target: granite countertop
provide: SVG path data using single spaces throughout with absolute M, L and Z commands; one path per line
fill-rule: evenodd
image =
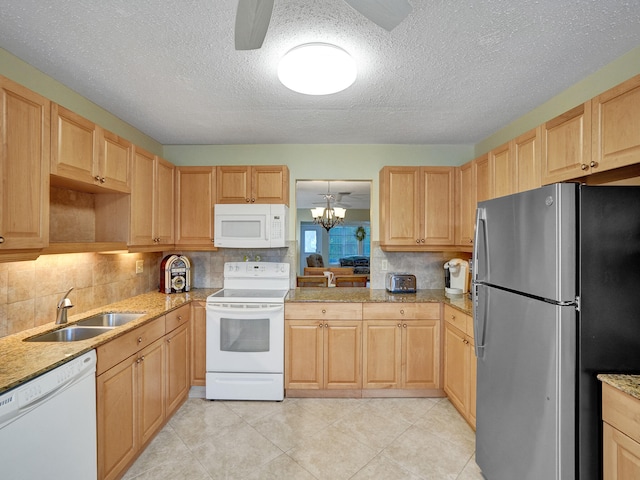
M 420 289 L 415 293 L 392 294 L 384 289 L 372 289 L 361 287 L 340 288 L 312 287 L 290 289 L 286 302 L 353 302 L 357 303 L 380 302 L 424 303 L 433 302 L 441 302 L 452 306 L 467 314 L 472 316 L 472 302 L 468 294 L 450 298 L 445 295 L 443 289 Z
M 150 292 L 84 312 L 76 315 L 70 315 L 68 324 L 59 327 L 52 322 L 8 336 L 0 338 L 0 394 L 21 384 L 95 348 L 151 320 L 192 301 L 205 301 L 207 296 L 219 290 L 215 289 L 194 289 L 187 293 L 169 295 L 157 292 Z M 290 290 L 286 302 L 406 302 L 410 303 L 441 302 L 448 304 L 468 314 L 472 313 L 471 301 L 467 295 L 449 299 L 442 290 L 419 290 L 414 294 L 392 294 L 383 289 L 377 290 L 356 287 L 352 288 L 298 288 Z M 92 315 L 107 312 L 145 312 L 144 316 L 91 339 L 71 342 L 25 342 L 24 339 L 73 324 Z
M 206 300 L 206 296 L 220 289 L 197 289 L 187 293 L 169 295 L 157 292 L 150 292 L 69 317 L 68 324 L 59 326 L 52 322 L 8 336 L 0 338 L 0 394 L 56 367 L 105 343 L 150 320 L 158 317 L 193 300 Z M 25 342 L 24 339 L 46 332 L 67 326 L 92 315 L 106 312 L 145 312 L 146 315 L 101 335 L 85 340 L 70 342 Z
M 601 381 L 610 385 L 635 398 L 640 400 L 640 375 L 618 374 L 600 374 L 596 377 Z

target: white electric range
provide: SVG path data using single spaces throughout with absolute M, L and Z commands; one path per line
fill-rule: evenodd
M 226 262 L 224 269 L 224 284 L 223 289 L 207 297 L 206 316 L 206 398 L 224 400 L 271 400 L 280 401 L 284 399 L 284 302 L 290 286 L 290 267 L 288 263 L 263 262 Z

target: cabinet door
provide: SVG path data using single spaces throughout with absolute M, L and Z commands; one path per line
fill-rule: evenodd
M 130 223 L 130 245 L 154 245 L 153 219 L 155 192 L 154 183 L 155 161 L 154 155 L 137 147 L 134 150 L 132 170 L 132 184 L 130 200 L 131 204 Z
M 542 184 L 548 184 L 577 178 L 591 172 L 591 100 L 545 123 L 542 127 L 541 147 L 542 175 Z
M 513 155 L 514 175 L 515 182 L 514 187 L 514 192 L 520 192 L 540 187 L 541 183 L 540 144 L 540 136 L 541 128 L 538 127 L 530 131 L 517 137 L 513 141 L 511 150 Z
M 136 406 L 136 374 L 137 364 L 135 358 L 120 363 L 96 378 L 97 399 L 97 438 L 98 460 L 98 478 L 102 480 L 118 478 L 120 473 L 136 455 L 139 443 L 138 431 L 136 427 L 138 419 L 138 414 Z
M 476 183 L 474 161 L 465 164 L 457 169 L 456 196 L 456 200 L 457 213 L 456 218 L 457 223 L 456 244 L 464 247 L 468 247 L 472 246 L 474 234 L 476 202 Z
M 201 386 L 205 386 L 206 374 L 206 311 L 205 304 L 200 302 L 192 302 L 191 339 L 191 385 Z
M 225 204 L 251 203 L 251 179 L 250 168 L 247 166 L 218 166 L 216 172 L 216 203 Z
M 402 336 L 401 322 L 390 320 L 368 320 L 363 322 L 363 388 L 400 388 L 402 380 L 401 364 L 402 358 L 401 348 Z
M 467 399 L 468 380 L 467 376 L 466 351 L 467 349 L 464 336 L 461 332 L 447 322 L 445 322 L 444 337 L 444 389 L 450 400 L 460 412 L 465 412 L 467 407 Z
M 623 83 L 595 97 L 592 101 L 592 171 L 596 172 L 633 164 L 640 163 L 640 74 Z
M 640 444 L 630 438 L 605 422 L 603 425 L 603 480 L 634 480 L 640 478 Z
M 0 251 L 16 249 L 40 249 L 48 245 L 49 238 L 49 184 L 50 152 L 50 102 L 45 98 L 0 76 L 0 175 L 2 179 L 0 183 Z
M 450 167 L 424 167 L 420 169 L 422 188 L 422 233 L 420 237 L 420 245 L 453 245 L 455 241 L 455 221 L 454 217 L 455 191 L 455 169 Z
M 156 244 L 165 245 L 170 245 L 174 244 L 174 223 L 175 203 L 174 199 L 175 185 L 175 166 L 162 158 L 156 157 L 156 182 L 154 192 L 155 196 L 154 211 L 154 231 L 153 236 Z
M 52 150 L 51 161 L 51 174 L 87 184 L 100 183 L 93 178 L 99 174 L 97 167 L 99 151 L 98 128 L 94 123 L 67 109 L 53 102 L 52 107 L 52 134 L 51 141 Z
M 131 142 L 101 128 L 100 130 L 99 172 L 96 175 L 100 178 L 96 179 L 106 188 L 117 191 L 127 193 L 131 192 L 131 165 L 133 154 L 133 146 Z
M 215 202 L 215 167 L 178 167 L 176 172 L 177 176 L 176 202 L 177 206 L 176 215 L 176 236 L 175 240 L 177 246 L 198 246 L 205 249 L 213 248 L 213 206 Z
M 403 388 L 440 388 L 439 371 L 439 356 L 440 350 L 439 321 L 427 320 L 403 322 L 402 362 L 403 366 Z
M 474 344 L 472 340 L 467 346 L 469 389 L 468 396 L 469 394 L 468 409 L 468 420 L 475 431 L 476 423 L 476 402 L 477 380 L 477 360 L 474 351 Z
M 251 203 L 272 204 L 289 204 L 289 174 L 288 167 L 284 166 L 251 166 L 251 183 L 252 187 L 251 194 Z
M 507 195 L 513 193 L 513 168 L 510 148 L 508 143 L 489 152 L 490 186 L 490 192 L 491 198 L 495 198 Z
M 491 199 L 491 190 L 492 192 L 490 177 L 489 159 L 488 154 L 486 154 L 474 160 L 476 171 L 476 201 L 479 202 Z
M 138 426 L 140 433 L 140 442 L 143 446 L 157 432 L 164 422 L 165 414 L 165 345 L 162 338 L 138 353 L 137 364 L 137 381 L 139 408 Z
M 322 389 L 324 384 L 323 371 L 323 343 L 324 323 L 319 320 L 286 320 L 285 325 L 285 388 L 294 389 Z
M 188 395 L 190 384 L 189 339 L 189 323 L 187 322 L 182 325 L 166 336 L 166 410 L 166 416 L 170 417 L 175 410 L 181 405 Z
M 324 378 L 323 387 L 327 389 L 362 389 L 361 359 L 362 327 L 362 321 L 345 321 L 335 320 L 324 322 L 324 341 L 323 356 Z
M 380 173 L 380 221 L 381 241 L 382 245 L 411 246 L 419 246 L 421 234 L 420 227 L 421 212 L 420 205 L 421 192 L 420 185 L 421 178 L 419 167 L 385 167 Z

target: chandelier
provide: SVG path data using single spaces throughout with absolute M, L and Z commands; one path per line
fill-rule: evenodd
M 334 207 L 331 206 L 331 201 L 335 201 L 335 197 L 331 193 L 327 193 L 323 197 L 326 201 L 326 207 L 320 207 L 312 208 L 311 211 L 314 223 L 322 226 L 327 232 L 335 226 L 343 223 L 346 211 L 346 208 Z

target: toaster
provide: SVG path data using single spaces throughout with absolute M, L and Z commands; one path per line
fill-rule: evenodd
M 386 286 L 386 290 L 392 293 L 416 293 L 416 279 L 415 275 L 410 274 L 406 273 L 387 273 L 385 282 Z

